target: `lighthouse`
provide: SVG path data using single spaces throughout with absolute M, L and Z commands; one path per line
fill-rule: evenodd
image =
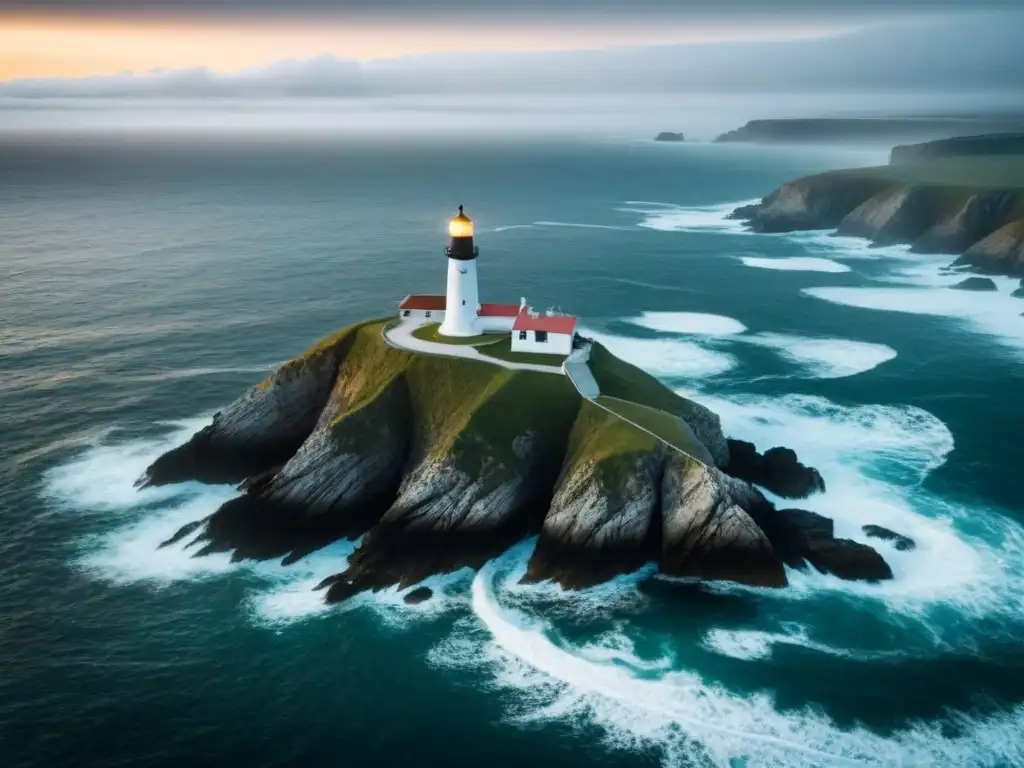
M 449 243 L 445 250 L 448 262 L 447 281 L 444 319 L 438 331 L 441 335 L 457 337 L 475 336 L 479 333 L 477 318 L 480 309 L 476 260 L 479 251 L 473 244 L 473 221 L 464 214 L 462 204 L 457 215 L 449 221 Z

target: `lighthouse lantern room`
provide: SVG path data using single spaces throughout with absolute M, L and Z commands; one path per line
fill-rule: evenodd
M 473 336 L 480 333 L 477 321 L 480 308 L 476 260 L 479 253 L 473 242 L 473 224 L 471 219 L 464 214 L 462 204 L 457 215 L 449 221 L 449 243 L 445 250 L 448 263 L 446 297 L 444 319 L 438 331 L 441 335 L 459 337 Z

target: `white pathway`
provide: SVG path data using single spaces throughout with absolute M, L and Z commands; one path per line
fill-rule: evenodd
M 564 375 L 563 367 L 557 366 L 510 362 L 482 354 L 479 350 L 469 345 L 448 344 L 422 340 L 411 335 L 415 329 L 426 324 L 416 320 L 402 318 L 398 324 L 383 329 L 382 334 L 385 341 L 395 347 L 415 352 L 450 357 L 458 357 L 480 361 L 510 369 L 525 370 Z

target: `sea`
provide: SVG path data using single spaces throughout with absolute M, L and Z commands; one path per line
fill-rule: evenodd
M 953 290 L 948 258 L 826 234 L 753 235 L 726 215 L 791 178 L 824 169 L 885 163 L 888 148 L 655 143 L 648 131 L 391 130 L 189 129 L 131 125 L 102 130 L 53 120 L 54 129 L 0 132 L 0 766 L 713 766 L 725 768 L 812 766 L 1024 766 L 1024 301 L 1010 296 L 1019 281 L 997 278 L 993 294 Z M 208 515 L 237 493 L 232 487 L 188 483 L 138 491 L 132 485 L 152 459 L 183 440 L 275 367 L 345 323 L 392 313 L 403 294 L 444 290 L 445 224 L 460 203 L 476 222 L 481 298 L 573 312 L 589 336 L 720 414 L 726 433 L 766 448 L 787 445 L 824 475 L 828 492 L 797 503 L 834 519 L 837 535 L 866 541 L 860 526 L 876 523 L 915 539 L 912 552 L 874 541 L 896 576 L 881 584 L 851 583 L 814 572 L 790 571 L 786 590 L 665 581 L 652 568 L 582 591 L 518 583 L 535 542 L 528 540 L 482 567 L 427 579 L 434 597 L 412 606 L 393 588 L 327 607 L 313 585 L 343 568 L 356 543 L 340 540 L 288 566 L 157 546 L 180 526 Z

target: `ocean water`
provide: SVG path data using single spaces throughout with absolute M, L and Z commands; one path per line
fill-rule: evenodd
M 724 215 L 796 174 L 884 160 L 883 151 L 658 143 L 616 139 L 444 135 L 179 134 L 69 131 L 51 135 L 8 134 L 0 138 L 0 672 L 0 766 L 355 765 L 977 766 L 1024 766 L 1024 408 L 1024 301 L 1009 297 L 1014 282 L 1000 280 L 998 295 L 949 291 L 944 258 L 814 233 L 770 237 L 745 233 Z M 615 352 L 718 411 L 729 433 L 762 446 L 786 444 L 823 472 L 829 491 L 803 504 L 835 519 L 837 534 L 862 539 L 860 525 L 876 522 L 913 537 L 919 547 L 906 553 L 877 542 L 897 578 L 870 586 L 794 571 L 789 590 L 670 584 L 645 571 L 581 593 L 517 583 L 533 544 L 529 540 L 482 568 L 430 579 L 435 597 L 411 607 L 393 589 L 328 608 L 310 587 L 341 568 L 354 543 L 340 541 L 288 567 L 157 548 L 158 542 L 233 496 L 233 488 L 187 484 L 137 492 L 131 485 L 150 460 L 182 440 L 266 372 L 343 323 L 389 313 L 404 293 L 444 288 L 444 222 L 460 202 L 476 220 L 483 299 L 561 307 Z

